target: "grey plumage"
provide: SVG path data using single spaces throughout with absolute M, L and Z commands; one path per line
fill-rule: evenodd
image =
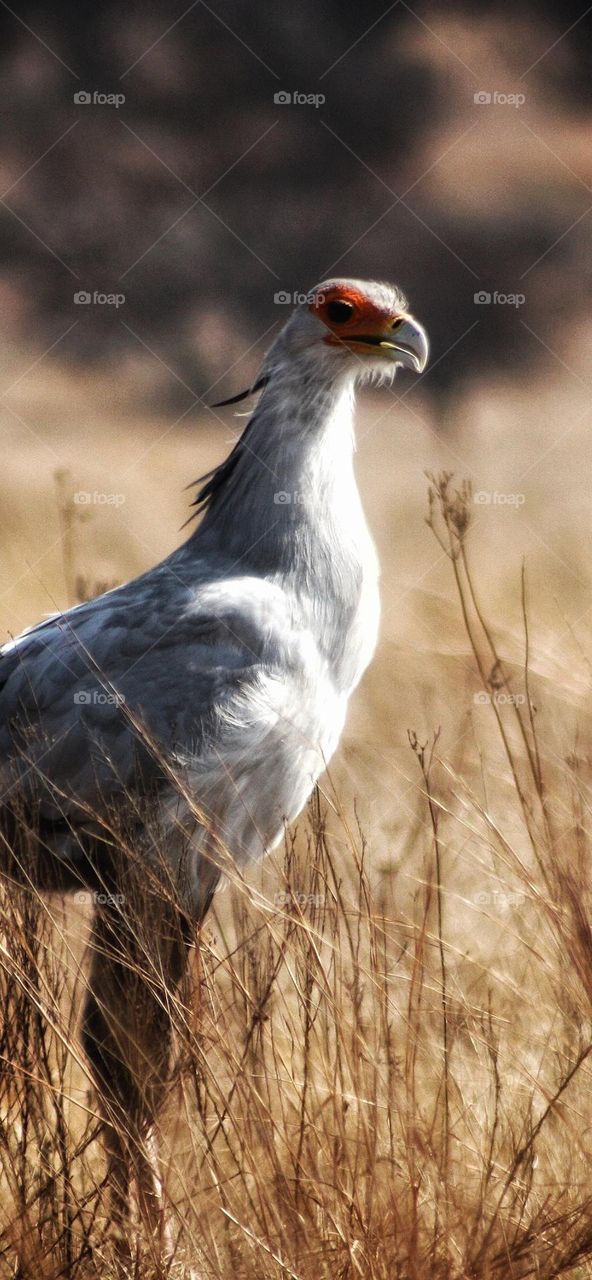
M 183 910 L 195 920 L 203 915 L 218 875 L 211 862 L 215 837 L 240 864 L 271 849 L 303 805 L 341 735 L 349 697 L 374 651 L 378 622 L 378 568 L 353 472 L 353 386 L 361 378 L 391 379 L 399 363 L 421 370 L 428 356 L 425 334 L 406 313 L 403 296 L 390 286 L 338 280 L 318 285 L 311 303 L 297 308 L 267 356 L 261 379 L 262 395 L 244 433 L 225 463 L 203 482 L 196 501 L 203 521 L 180 549 L 136 580 L 44 622 L 4 648 L 0 662 L 0 826 L 13 846 L 19 821 L 25 823 L 40 887 L 51 887 L 50 863 L 59 884 L 99 884 L 105 868 L 118 876 L 112 836 L 114 821 L 126 824 L 148 870 L 152 856 L 147 814 L 157 815 L 163 852 Z M 87 1046 L 100 1063 L 95 1076 L 104 1091 L 106 1071 L 94 1030 Z
M 89 810 L 100 819 L 103 807 L 125 802 L 130 790 L 149 785 L 171 806 L 171 780 L 157 762 L 160 751 L 188 786 L 239 860 L 262 852 L 281 836 L 283 822 L 295 816 L 336 744 L 343 722 L 346 701 L 373 649 L 376 568 L 352 470 L 352 388 L 355 377 L 368 371 L 318 348 L 318 319 L 299 307 L 270 352 L 262 378 L 266 389 L 236 448 L 199 490 L 197 503 L 206 509 L 202 524 L 181 549 L 131 583 L 42 624 L 5 649 L 0 665 L 0 774 L 4 795 L 39 796 L 41 835 L 55 855 L 73 861 L 88 845 Z M 371 286 L 373 304 L 396 313 L 403 299 L 387 286 Z M 183 830 L 192 825 L 195 848 L 193 876 L 197 888 L 203 831 L 184 814 Z

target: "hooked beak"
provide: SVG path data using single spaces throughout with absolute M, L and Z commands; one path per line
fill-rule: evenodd
M 427 364 L 429 353 L 429 344 L 426 332 L 423 328 L 413 317 L 406 315 L 399 318 L 400 322 L 393 326 L 393 337 L 389 336 L 380 341 L 380 348 L 386 352 L 392 349 L 395 354 L 395 358 L 399 357 L 399 362 L 419 373 L 423 372 Z
M 425 330 L 413 317 L 404 314 L 395 317 L 387 331 L 382 330 L 375 334 L 363 334 L 349 336 L 344 340 L 349 347 L 361 348 L 374 347 L 399 363 L 421 374 L 427 365 L 429 350 L 429 343 Z

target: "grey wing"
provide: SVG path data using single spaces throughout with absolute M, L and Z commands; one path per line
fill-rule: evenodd
M 10 646 L 0 658 L 0 831 L 5 849 L 18 845 L 23 826 L 35 836 L 33 870 L 28 836 L 17 864 L 42 887 L 72 887 L 72 883 L 104 883 L 114 822 L 117 846 L 120 821 L 148 861 L 164 848 L 190 914 L 201 917 L 219 874 L 211 859 L 211 830 L 240 863 L 258 856 L 281 839 L 285 823 L 298 814 L 333 747 L 343 714 L 311 635 L 291 597 L 278 586 L 261 580 L 220 575 L 199 581 L 167 572 L 166 563 L 143 578 L 39 626 Z
M 0 805 L 36 797 L 45 820 L 83 820 L 86 811 L 100 812 L 132 790 L 157 788 L 167 781 L 162 762 L 199 757 L 225 711 L 248 686 L 256 687 L 261 666 L 256 654 L 239 642 L 222 620 L 213 617 L 183 618 L 184 593 L 177 583 L 164 589 L 166 580 L 145 583 L 138 581 L 44 623 L 5 648 L 0 659 Z

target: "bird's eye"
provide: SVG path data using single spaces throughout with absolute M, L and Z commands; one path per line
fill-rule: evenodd
M 354 307 L 352 303 L 342 300 L 335 300 L 327 303 L 325 311 L 326 316 L 332 323 L 341 324 L 351 319 L 354 312 Z

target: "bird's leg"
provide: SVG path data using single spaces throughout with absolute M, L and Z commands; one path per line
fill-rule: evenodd
M 107 1164 L 107 1172 L 109 1203 L 109 1216 L 117 1257 L 124 1262 L 131 1260 L 131 1249 L 129 1241 L 129 1209 L 130 1163 L 128 1154 L 118 1129 L 114 1123 L 106 1120 L 104 1138 L 104 1142 Z
M 159 1157 L 157 1136 L 153 1128 L 146 1135 L 141 1149 L 137 1154 L 135 1165 L 140 1213 L 150 1232 L 151 1236 L 157 1240 L 165 1253 L 171 1256 L 173 1251 L 173 1241 L 170 1223 L 166 1214 L 162 1180 L 159 1169 Z
M 106 1122 L 104 1139 L 107 1161 L 110 1207 L 109 1214 L 117 1256 L 124 1262 L 129 1262 L 132 1254 L 129 1238 L 130 1224 L 130 1182 L 136 1182 L 139 1212 L 151 1244 L 156 1244 L 165 1255 L 172 1256 L 174 1245 L 170 1224 L 167 1217 L 162 1183 L 158 1166 L 158 1146 L 155 1131 L 151 1130 L 144 1138 L 138 1137 L 133 1147 L 121 1137 L 118 1124 Z
M 112 1220 L 120 1256 L 126 1253 L 125 1234 L 129 1227 L 129 1190 L 132 1177 L 137 1182 L 139 1211 L 152 1245 L 165 1244 L 162 1190 L 155 1162 L 155 1122 L 168 1079 L 171 1038 L 171 1004 L 186 965 L 188 946 L 181 919 L 172 904 L 149 893 L 142 905 L 142 917 L 118 894 L 117 907 L 98 907 L 93 936 L 93 949 L 82 1034 L 105 1123 Z

